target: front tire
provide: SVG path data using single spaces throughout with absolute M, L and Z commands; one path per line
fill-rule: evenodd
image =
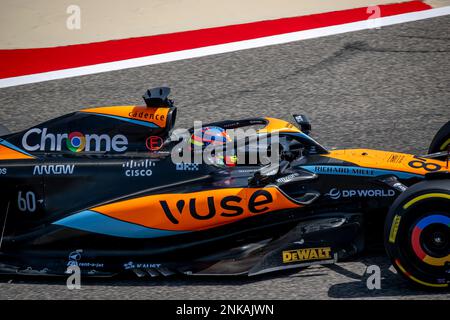
M 414 185 L 397 198 L 391 207 L 386 218 L 385 229 L 385 246 L 387 253 L 398 273 L 416 285 L 429 288 L 448 290 L 450 279 L 450 180 L 427 180 Z

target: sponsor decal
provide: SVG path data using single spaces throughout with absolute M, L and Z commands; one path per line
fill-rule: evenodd
M 83 250 L 81 248 L 70 253 L 68 257 L 69 260 L 67 264 L 68 267 L 73 267 L 75 266 L 80 267 L 99 268 L 103 268 L 104 264 L 103 263 L 89 262 L 80 262 L 82 255 Z
M 197 207 L 198 198 L 193 198 L 186 200 L 180 199 L 182 200 L 177 201 L 175 208 L 171 208 L 166 200 L 161 200 L 160 204 L 167 218 L 174 224 L 178 224 L 179 222 L 175 216 L 176 212 L 180 217 L 186 205 L 190 215 L 197 220 L 208 220 L 213 218 L 217 214 L 223 217 L 234 217 L 242 215 L 245 212 L 249 212 L 254 214 L 266 212 L 270 209 L 268 205 L 273 204 L 273 197 L 271 193 L 265 190 L 257 190 L 249 197 L 248 202 L 243 202 L 243 198 L 237 195 L 225 196 L 218 201 L 214 196 L 210 196 L 206 199 L 208 210 L 207 214 L 204 211 L 200 213 Z
M 86 144 L 86 139 L 81 132 L 73 132 L 68 135 L 68 139 L 66 140 L 66 144 L 68 149 L 73 152 L 79 152 L 83 150 L 85 148 Z
M 282 254 L 283 263 L 300 262 L 319 260 L 331 259 L 331 247 L 320 247 L 318 248 L 308 248 L 292 250 L 283 251 Z
M 161 266 L 161 264 L 153 263 L 136 263 L 131 261 L 129 262 L 124 264 L 123 266 L 125 270 L 135 269 L 139 269 L 156 268 L 160 268 Z
M 124 173 L 126 177 L 147 177 L 152 176 L 153 172 L 151 168 L 155 166 L 155 162 L 152 161 L 148 159 L 144 159 L 146 160 L 132 160 L 125 162 L 122 166 L 124 170 Z
M 176 166 L 176 170 L 179 171 L 198 171 L 199 169 L 199 164 L 195 163 L 177 163 Z
M 125 237 L 142 238 L 153 238 L 180 233 L 203 230 L 230 223 L 247 218 L 278 211 L 302 207 L 303 206 L 288 199 L 277 187 L 257 188 L 227 188 L 222 186 L 216 189 L 210 189 L 188 193 L 153 194 L 103 205 L 75 215 L 75 217 L 87 217 L 83 223 L 79 223 L 80 219 L 65 218 L 55 224 L 68 226 L 72 225 L 79 229 L 108 234 L 113 233 L 126 233 Z M 134 232 L 129 232 L 129 226 L 110 228 L 110 221 L 103 232 L 102 226 L 92 225 L 89 220 L 93 213 L 96 222 L 100 215 L 104 221 L 106 216 L 108 220 L 114 219 L 114 225 L 121 223 L 133 224 Z
M 295 115 L 294 118 L 297 123 L 301 122 L 299 123 L 305 122 L 305 120 L 303 116 L 301 115 Z
M 299 176 L 299 174 L 298 173 L 295 173 L 288 175 L 284 177 L 282 177 L 276 180 L 276 182 L 281 183 L 285 183 L 290 181 L 294 179 L 294 178 Z
M 404 160 L 405 156 L 400 154 L 391 154 L 388 159 L 387 162 L 394 163 L 400 163 Z
M 6 175 L 7 173 L 7 168 L 0 168 L 0 175 Z
M 401 216 L 397 215 L 394 216 L 393 223 L 392 223 L 389 235 L 389 242 L 391 243 L 395 243 L 396 240 L 396 236 L 398 232 L 399 225 L 401 220 Z
M 152 151 L 156 151 L 160 150 L 164 142 L 162 138 L 158 136 L 151 136 L 146 139 L 146 146 L 148 150 Z
M 79 259 L 80 261 L 81 259 L 81 255 L 83 251 L 84 250 L 79 249 L 78 250 L 71 252 L 68 257 L 69 259 L 67 266 L 78 266 Z
M 78 267 L 91 268 L 103 268 L 104 266 L 104 264 L 103 263 L 91 262 L 79 262 L 78 265 Z
M 329 196 L 330 198 L 335 200 L 341 198 L 364 197 L 391 197 L 395 196 L 395 190 L 375 189 L 359 189 L 361 190 L 355 189 L 341 190 L 336 188 L 332 188 L 325 196 Z
M 256 169 L 242 169 L 236 170 L 236 172 L 243 173 L 253 173 L 259 170 L 259 168 L 254 168 Z
M 405 172 L 393 170 L 377 169 L 349 166 L 312 166 L 302 166 L 303 169 L 316 173 L 321 174 L 339 175 L 360 176 L 366 176 L 371 177 L 375 176 L 392 174 L 398 177 L 403 179 L 407 179 L 415 177 L 422 177 L 422 174 L 416 174 Z
M 23 148 L 28 151 L 61 151 L 64 145 L 69 151 L 71 151 L 76 153 L 85 151 L 88 152 L 110 152 L 108 151 L 122 152 L 126 151 L 128 147 L 128 140 L 125 136 L 120 134 L 112 136 L 105 134 L 84 134 L 80 132 L 62 133 L 48 133 L 48 128 L 34 128 L 29 130 L 23 135 L 22 142 Z M 34 140 L 38 139 L 38 142 L 32 143 L 29 141 L 33 138 Z
M 393 187 L 402 192 L 406 191 L 407 189 L 407 187 L 401 183 L 399 182 L 398 182 L 394 184 Z
M 374 176 L 376 172 L 372 169 L 355 167 L 335 166 L 314 166 L 314 170 L 316 173 L 323 174 L 353 175 L 364 176 Z
M 33 171 L 33 175 L 72 175 L 74 171 L 75 165 L 35 165 Z
M 163 113 L 162 115 L 157 113 L 148 112 L 142 111 L 138 111 L 140 112 L 130 112 L 128 115 L 129 117 L 134 119 L 151 121 L 155 120 L 158 121 L 165 121 L 165 116 Z

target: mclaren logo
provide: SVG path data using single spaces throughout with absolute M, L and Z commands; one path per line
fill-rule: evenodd
M 325 195 L 330 197 L 331 199 L 336 200 L 341 198 L 364 197 L 391 197 L 395 196 L 395 191 L 393 190 L 375 189 L 366 189 L 356 190 L 352 189 L 346 190 L 342 190 L 335 188 L 333 188 L 326 194 Z
M 317 260 L 322 260 L 331 259 L 331 247 L 320 247 L 318 248 L 309 248 L 293 250 L 283 251 L 282 253 L 283 263 L 300 262 L 312 261 Z

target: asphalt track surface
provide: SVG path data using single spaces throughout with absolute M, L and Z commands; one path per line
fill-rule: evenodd
M 443 123 L 450 119 L 450 16 L 399 25 L 286 44 L 137 68 L 16 87 L 0 89 L 0 122 L 13 130 L 24 129 L 45 120 L 85 107 L 104 105 L 141 104 L 141 96 L 146 88 L 163 85 L 172 87 L 175 101 L 179 108 L 178 127 L 191 127 L 194 120 L 210 121 L 259 116 L 272 116 L 291 120 L 291 113 L 306 113 L 312 121 L 314 137 L 327 147 L 363 147 L 423 154 L 435 133 Z M 353 261 L 331 266 L 314 267 L 298 272 L 279 273 L 253 278 L 174 277 L 157 279 L 124 277 L 113 279 L 82 280 L 82 289 L 71 291 L 65 287 L 65 279 L 30 278 L 7 276 L 0 277 L 0 299 L 282 299 L 376 298 L 393 299 L 450 299 L 450 294 L 436 293 L 416 289 L 394 274 L 387 258 L 381 253 L 370 253 Z M 368 265 L 379 264 L 382 272 L 382 290 L 368 290 L 364 273 Z

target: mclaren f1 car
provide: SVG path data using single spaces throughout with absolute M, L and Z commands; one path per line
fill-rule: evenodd
M 332 263 L 353 257 L 378 241 L 384 248 L 399 274 L 421 286 L 448 289 L 450 276 L 450 187 L 448 157 L 450 142 L 450 122 L 446 123 L 436 135 L 427 153 L 422 155 L 364 149 L 327 150 L 310 136 L 311 125 L 305 115 L 294 115 L 295 125 L 283 120 L 266 117 L 216 122 L 203 126 L 226 130 L 256 126 L 256 135 L 277 136 L 279 163 L 271 170 L 262 160 L 255 163 L 193 163 L 173 161 L 173 152 L 181 143 L 172 137 L 177 110 L 169 96 L 170 88 L 157 88 L 146 91 L 144 106 L 112 106 L 85 109 L 56 118 L 13 134 L 0 127 L 0 273 L 62 275 L 75 265 L 86 276 L 108 276 L 131 271 L 140 276 L 166 276 L 174 274 L 199 275 L 257 275 L 274 271 Z M 243 143 L 244 156 L 256 152 Z

